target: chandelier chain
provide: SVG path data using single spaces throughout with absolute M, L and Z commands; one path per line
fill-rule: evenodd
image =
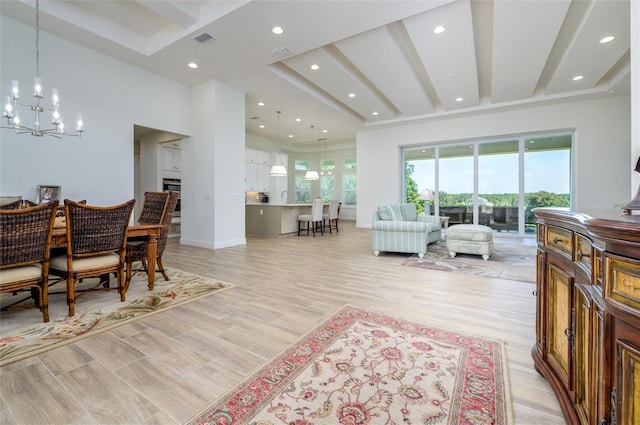
M 36 77 L 40 78 L 39 67 L 39 0 L 36 0 L 36 34 L 35 38 L 36 58 Z

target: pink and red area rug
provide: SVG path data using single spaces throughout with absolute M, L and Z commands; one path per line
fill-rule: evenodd
M 513 424 L 512 412 L 502 343 L 430 327 L 351 307 L 345 307 L 203 411 L 188 423 L 195 424 L 292 424 L 296 425 L 329 424 L 361 425 L 368 424 Z

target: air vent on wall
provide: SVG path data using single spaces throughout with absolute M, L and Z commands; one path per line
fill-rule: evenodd
M 292 54 L 291 50 L 284 46 L 281 46 L 276 48 L 271 51 L 271 54 L 275 56 L 276 58 L 281 59 Z
M 194 38 L 195 40 L 201 43 L 204 43 L 214 39 L 214 37 L 206 32 L 199 35 Z

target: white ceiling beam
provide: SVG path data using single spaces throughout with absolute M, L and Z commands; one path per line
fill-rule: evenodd
M 187 1 L 171 1 L 149 0 L 137 0 L 138 3 L 144 7 L 183 28 L 186 28 L 198 22 L 200 14 L 199 8 L 193 2 Z

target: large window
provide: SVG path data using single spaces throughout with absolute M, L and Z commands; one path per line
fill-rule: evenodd
M 356 171 L 356 161 L 354 158 L 344 159 L 343 184 L 343 206 L 355 206 L 357 198 L 356 197 L 357 182 Z
M 295 168 L 295 199 L 296 203 L 307 203 L 311 201 L 311 183 L 309 180 L 305 180 L 304 177 L 306 171 L 310 170 L 310 160 L 295 160 L 294 166 Z
M 570 207 L 570 190 L 572 133 L 532 135 L 492 140 L 470 141 L 408 148 L 404 148 L 405 172 L 405 198 L 407 202 L 415 202 L 420 210 L 425 201 L 418 200 L 419 194 L 428 189 L 435 193 L 434 206 L 438 215 L 450 217 L 449 224 L 465 223 L 484 224 L 503 234 L 523 235 L 535 233 L 535 217 L 531 210 L 537 207 Z
M 320 182 L 320 195 L 325 201 L 329 201 L 335 199 L 335 178 L 333 172 L 335 169 L 335 160 L 328 160 L 324 159 L 326 160 L 321 161 Z
M 328 201 L 333 200 L 335 196 L 335 190 L 334 175 L 324 174 L 320 176 L 320 186 L 321 192 L 320 196 L 321 196 L 323 200 Z

